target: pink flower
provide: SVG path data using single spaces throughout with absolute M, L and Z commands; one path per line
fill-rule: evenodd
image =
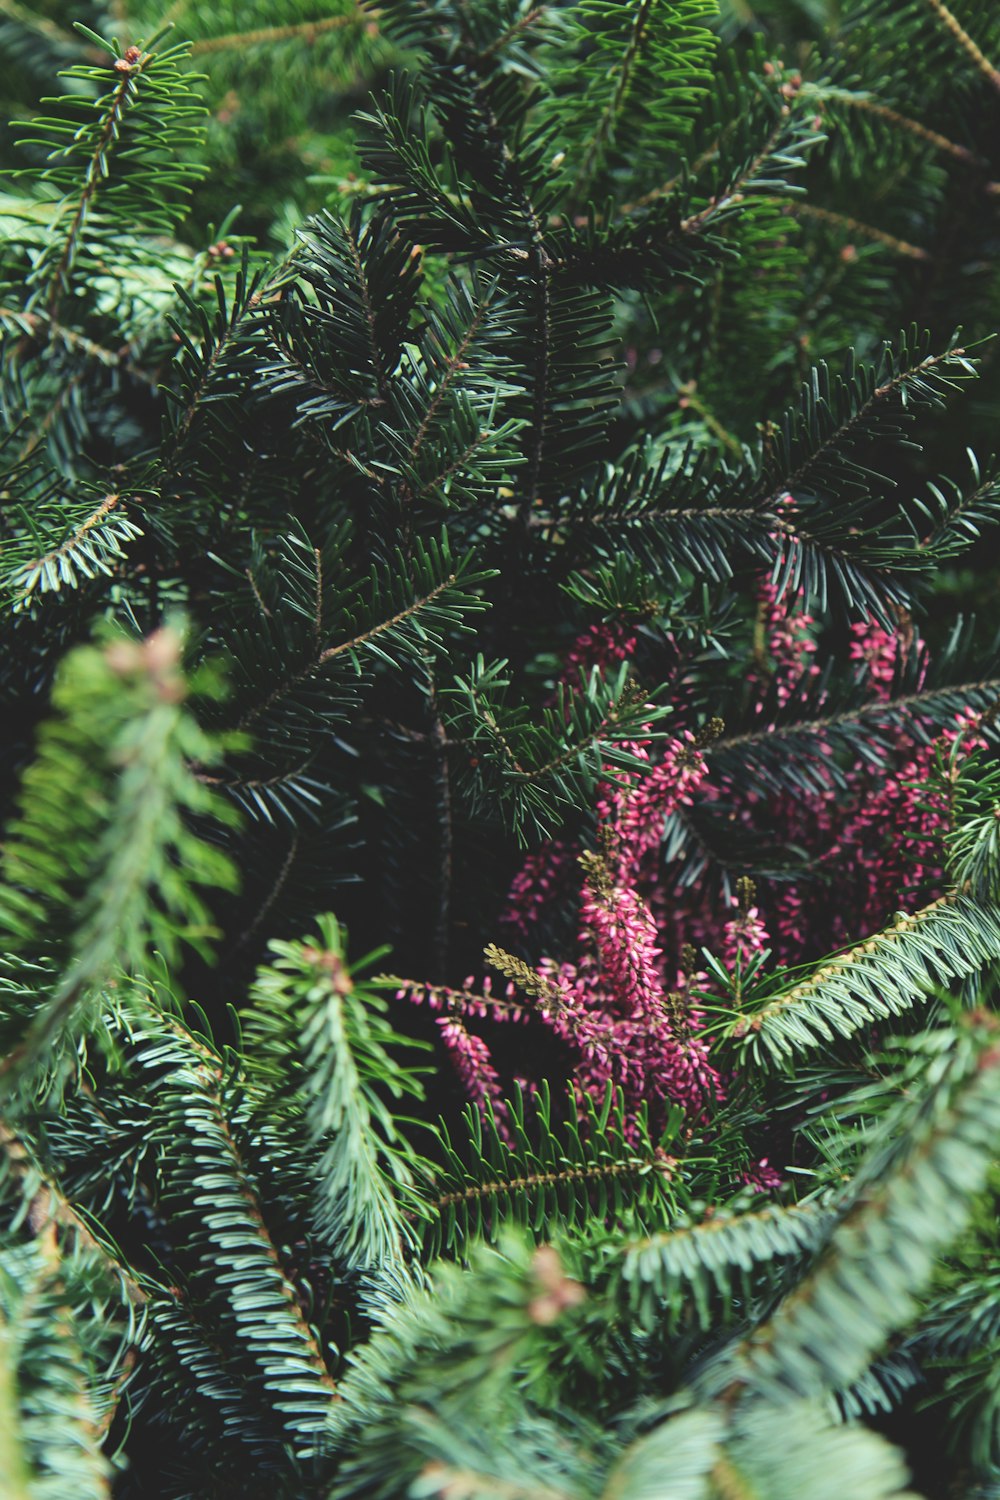
M 807 612 L 794 609 L 794 598 L 787 591 L 779 600 L 777 586 L 766 578 L 758 584 L 759 617 L 765 648 L 770 661 L 769 675 L 774 681 L 778 705 L 786 704 L 803 675 L 817 676 L 820 669 L 812 659 L 818 650 L 813 631 L 815 618 Z M 759 712 L 764 711 L 762 702 L 758 707 Z
M 735 969 L 738 964 L 744 964 L 753 954 L 763 951 L 768 944 L 769 937 L 756 906 L 752 906 L 725 924 L 724 933 L 723 953 L 727 967 Z M 737 899 L 733 897 L 733 905 L 739 905 Z
M 447 1051 L 469 1098 L 483 1109 L 490 1102 L 502 1138 L 508 1136 L 507 1115 L 503 1086 L 492 1062 L 488 1046 L 483 1040 L 468 1031 L 460 1019 L 454 1016 L 444 1016 L 437 1019 L 437 1025 Z
M 931 899 L 944 888 L 943 836 L 951 820 L 948 769 L 955 746 L 968 753 L 984 744 L 977 715 L 966 710 L 944 729 L 885 711 L 907 637 L 866 622 L 851 627 L 850 659 L 871 693 L 864 723 L 873 727 L 869 752 L 854 757 L 818 736 L 801 759 L 796 789 L 778 792 L 723 779 L 711 766 L 693 729 L 684 727 L 685 675 L 679 646 L 675 702 L 680 729 L 667 741 L 640 738 L 625 745 L 636 765 L 607 770 L 595 793 L 597 829 L 593 850 L 581 854 L 570 840 L 554 840 L 529 856 L 511 884 L 502 921 L 537 967 L 524 965 L 516 986 L 466 980 L 461 987 L 406 985 L 399 993 L 438 1012 L 437 1025 L 467 1094 L 481 1107 L 490 1102 L 504 1130 L 503 1087 L 486 1042 L 469 1030 L 469 1022 L 530 1023 L 556 1038 L 576 1100 L 603 1101 L 609 1083 L 622 1094 L 627 1132 L 635 1131 L 640 1110 L 647 1109 L 654 1131 L 678 1103 L 692 1120 L 705 1121 L 724 1091 L 703 1014 L 690 996 L 710 983 L 698 966 L 697 949 L 720 954 L 731 971 L 770 948 L 781 963 L 805 963 L 880 927 L 900 903 Z M 727 910 L 709 882 L 685 883 L 662 855 L 665 825 L 695 803 L 709 810 L 715 802 L 741 837 L 759 830 L 777 845 L 804 851 L 810 878 L 763 884 L 759 904 L 748 883 Z M 787 704 L 801 679 L 816 673 L 814 620 L 766 581 L 759 587 L 768 683 L 774 680 L 778 702 Z M 582 670 L 616 664 L 634 650 L 634 638 L 619 621 L 581 634 L 568 654 L 562 681 L 572 687 Z M 574 951 L 537 957 L 537 933 L 552 913 L 576 912 Z M 781 1186 L 781 1177 L 765 1156 L 749 1169 L 745 1180 L 761 1192 Z M 520 1065 L 531 1092 L 531 1048 Z
M 898 631 L 889 633 L 882 627 L 871 621 L 851 624 L 852 643 L 850 649 L 850 659 L 864 664 L 867 669 L 869 682 L 874 696 L 884 701 L 889 701 L 897 664 L 902 652 L 902 642 Z
M 572 899 L 570 880 L 575 872 L 574 853 L 566 842 L 554 838 L 529 855 L 511 883 L 501 920 L 505 927 L 525 939 L 530 939 L 538 920 L 557 898 Z
M 783 1185 L 783 1179 L 780 1173 L 770 1165 L 767 1157 L 763 1157 L 751 1165 L 743 1175 L 742 1181 L 753 1188 L 754 1192 L 761 1192 L 779 1190 Z
M 633 656 L 636 645 L 636 636 L 622 620 L 613 620 L 590 627 L 577 636 L 566 657 L 560 680 L 572 688 L 580 687 L 581 674 L 587 675 L 597 666 L 602 672 Z

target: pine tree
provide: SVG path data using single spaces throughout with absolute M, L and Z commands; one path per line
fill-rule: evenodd
M 986 448 L 996 389 L 999 20 L 982 0 L 851 0 L 820 20 L 789 4 L 717 8 L 710 0 L 390 0 L 381 6 L 189 7 L 167 18 L 126 6 L 109 38 L 100 15 L 1 5 L 6 96 L 23 116 L 60 66 L 69 90 L 22 127 L 3 203 L 2 687 L 9 705 L 0 943 L 0 1466 L 12 1496 L 808 1496 L 936 1494 L 991 1494 L 1000 1483 L 995 1157 L 1000 1128 L 994 977 L 1000 957 L 996 642 L 960 605 L 990 595 L 1000 476 Z M 905 1425 L 917 1409 L 943 1460 Z

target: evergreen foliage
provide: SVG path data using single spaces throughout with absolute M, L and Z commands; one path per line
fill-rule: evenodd
M 1000 1141 L 998 643 L 967 606 L 992 599 L 1000 475 L 988 449 L 997 396 L 1000 20 L 984 0 L 844 0 L 840 5 L 698 0 L 424 0 L 115 8 L 0 2 L 0 77 L 9 112 L 0 258 L 0 677 L 7 708 L 0 916 L 0 1487 L 18 1500 L 107 1495 L 657 1500 L 991 1494 L 1000 1486 L 996 1158 Z

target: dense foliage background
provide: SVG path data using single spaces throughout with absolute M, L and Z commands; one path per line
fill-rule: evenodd
M 1000 20 L 987 0 L 770 0 L 398 1 L 375 5 L 33 6 L 0 0 L 3 261 L 2 681 L 8 715 L 3 764 L 0 1467 L 11 1496 L 795 1497 L 937 1495 L 1000 1494 L 996 968 L 1000 953 L 995 526 L 1000 197 Z

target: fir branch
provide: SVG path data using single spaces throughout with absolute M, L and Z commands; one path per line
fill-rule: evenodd
M 246 1359 L 262 1387 L 273 1395 L 276 1411 L 302 1459 L 315 1455 L 336 1390 L 314 1330 L 306 1319 L 268 1227 L 241 1140 L 234 1129 L 229 1081 L 218 1054 L 174 1019 L 150 1013 L 147 1025 L 135 1034 L 138 1064 L 158 1074 L 156 1131 L 160 1141 L 164 1200 L 173 1205 L 178 1223 L 187 1223 L 188 1242 L 198 1267 L 194 1288 L 202 1282 L 202 1299 L 210 1304 L 222 1289 L 221 1312 L 232 1340 L 223 1357 L 227 1363 Z M 153 1308 L 154 1325 L 162 1310 Z M 225 1288 L 233 1286 L 232 1301 Z
M 739 1386 L 780 1403 L 792 1397 L 815 1398 L 825 1390 L 840 1389 L 859 1377 L 890 1331 L 906 1325 L 942 1248 L 950 1242 L 985 1179 L 1000 1135 L 1000 1093 L 996 1069 L 1000 1058 L 993 1018 L 973 1017 L 940 1081 L 928 1093 L 900 1143 L 893 1143 L 894 1165 L 880 1179 L 864 1181 L 811 1273 L 712 1375 L 713 1381 L 735 1379 Z
M 742 1041 L 742 1051 L 764 1065 L 779 1065 L 796 1053 L 840 1037 L 849 1037 L 876 1021 L 908 1010 L 937 983 L 969 976 L 1000 957 L 1000 913 L 967 895 L 954 893 L 939 898 L 918 911 L 900 914 L 893 923 L 820 968 L 809 978 L 729 1021 L 725 1034 Z
M 110 1493 L 110 1465 L 101 1450 L 101 1424 L 97 1401 L 98 1394 L 80 1336 L 86 1315 L 74 1315 L 66 1296 L 80 1296 L 80 1268 L 65 1267 L 52 1234 L 44 1234 L 29 1245 L 6 1246 L 0 1253 L 0 1400 L 6 1399 L 4 1433 L 4 1476 L 19 1480 L 25 1500 L 47 1491 L 60 1497 L 80 1496 L 82 1500 L 106 1500 Z
M 489 1103 L 484 1111 L 470 1106 L 463 1117 L 464 1140 L 441 1128 L 444 1165 L 434 1174 L 434 1192 L 423 1197 L 425 1253 L 453 1252 L 475 1239 L 495 1240 L 509 1223 L 530 1225 L 537 1236 L 588 1224 L 620 1223 L 624 1217 L 646 1229 L 668 1222 L 683 1184 L 679 1160 L 668 1151 L 679 1117 L 659 1139 L 652 1138 L 643 1112 L 627 1137 L 622 1103 L 609 1085 L 602 1108 L 586 1095 L 577 1104 L 580 1113 L 556 1123 L 548 1089 L 542 1086 L 529 1103 L 521 1093 L 506 1101 L 503 1134 Z
M 572 62 L 562 74 L 568 86 L 572 78 L 573 96 L 556 108 L 560 141 L 575 166 L 568 195 L 572 203 L 585 203 L 596 185 L 598 198 L 614 167 L 626 162 L 632 175 L 662 161 L 664 150 L 685 136 L 708 83 L 713 41 L 709 27 L 712 8 L 701 0 L 665 5 L 659 0 L 630 0 L 619 5 L 600 0 L 583 0 L 569 19 Z
M 787 161 L 788 153 L 778 151 L 782 140 L 788 133 L 788 123 L 779 117 L 762 145 L 726 182 L 723 190 L 712 196 L 704 208 L 680 220 L 680 230 L 684 235 L 700 234 L 714 219 L 718 219 L 740 202 L 775 156 L 784 157 L 789 166 L 794 161 Z M 656 192 L 656 198 L 670 192 L 670 184 Z M 795 157 L 794 164 L 802 164 Z
M 107 175 L 106 162 L 107 154 L 119 135 L 124 115 L 137 102 L 138 94 L 134 74 L 141 74 L 142 57 L 125 67 L 115 88 L 109 97 L 105 113 L 99 124 L 95 142 L 85 169 L 78 197 L 57 255 L 51 250 L 48 257 L 54 262 L 50 271 L 46 266 L 48 285 L 45 313 L 49 320 L 54 320 L 60 300 L 69 291 L 69 276 L 74 262 L 77 244 L 92 201 Z
M 522 36 L 546 16 L 549 9 L 548 4 L 541 4 L 530 8 L 511 23 L 508 27 L 483 49 L 480 55 L 483 63 L 487 63 L 493 58 L 507 49 L 513 41 Z
M 441 489 L 452 476 L 466 469 L 470 459 L 494 439 L 495 435 L 490 429 L 484 428 L 476 433 L 469 444 L 452 458 L 445 468 L 434 474 L 425 481 L 412 498 L 417 504 L 433 491 Z
M 359 977 L 372 959 L 363 960 L 352 975 L 345 962 L 344 939 L 332 916 L 319 921 L 320 944 L 271 942 L 272 962 L 258 972 L 243 1028 L 254 1047 L 254 1072 L 266 1089 L 280 1095 L 291 1079 L 303 1102 L 309 1141 L 317 1153 L 313 1214 L 316 1230 L 338 1259 L 356 1268 L 369 1268 L 401 1261 L 413 1238 L 404 1209 L 416 1206 L 412 1218 L 424 1216 L 413 1187 L 424 1168 L 399 1131 L 384 1096 L 422 1095 L 416 1072 L 400 1065 L 393 1054 L 402 1042 L 384 1019 L 384 1000 Z
M 808 485 L 811 476 L 822 467 L 825 457 L 841 448 L 851 432 L 863 432 L 866 424 L 879 405 L 914 388 L 914 399 L 926 391 L 933 397 L 936 383 L 948 386 L 954 378 L 945 371 L 953 363 L 962 372 L 969 373 L 970 367 L 964 347 L 956 345 L 941 354 L 929 354 L 915 363 L 905 363 L 909 350 L 904 341 L 897 353 L 891 355 L 887 345 L 880 373 L 888 377 L 872 384 L 860 400 L 851 401 L 841 421 L 824 433 L 818 442 L 810 445 L 801 462 L 782 478 L 781 485 L 768 493 L 765 503 L 774 504 L 785 490 L 791 492 Z M 928 385 L 926 376 L 931 376 L 934 383 Z M 896 363 L 903 367 L 894 369 Z
M 919 121 L 902 113 L 875 97 L 842 89 L 807 85 L 803 91 L 805 98 L 814 98 L 822 106 L 828 102 L 868 114 L 958 160 L 969 165 L 984 165 L 983 159 L 971 150 Z
M 6 1169 L 27 1199 L 26 1217 L 33 1233 L 40 1236 L 50 1225 L 70 1237 L 74 1245 L 98 1258 L 112 1277 L 120 1283 L 124 1294 L 134 1307 L 141 1308 L 147 1300 L 147 1294 L 140 1282 L 110 1249 L 96 1237 L 91 1227 L 53 1181 L 47 1179 L 33 1160 L 23 1140 L 8 1123 L 0 1118 L 0 1146 L 6 1160 Z
M 314 19 L 278 26 L 262 27 L 205 37 L 193 42 L 190 48 L 192 58 L 222 51 L 241 50 L 257 46 L 270 46 L 289 40 L 301 41 L 308 46 L 312 46 L 319 36 L 354 25 L 374 25 L 370 13 L 365 6 L 359 5 L 353 12 L 332 16 L 320 16 Z
M 100 255 L 99 244 L 123 217 L 132 225 L 145 214 L 148 223 L 162 230 L 171 226 L 199 169 L 182 161 L 183 151 L 199 138 L 200 128 L 193 122 L 205 112 L 191 101 L 192 91 L 177 66 L 187 49 L 175 46 L 162 52 L 133 45 L 123 54 L 117 44 L 88 34 L 114 60 L 102 68 L 74 67 L 66 75 L 106 86 L 112 73 L 115 85 L 93 104 L 73 96 L 54 101 L 67 114 L 85 109 L 84 123 L 76 129 L 70 118 L 52 117 L 36 121 L 26 144 L 42 147 L 49 154 L 48 182 L 63 192 L 57 210 L 56 227 L 30 271 L 28 313 L 38 308 L 48 320 L 56 321 L 60 305 L 69 292 L 82 248 L 88 261 Z M 142 145 L 160 162 L 155 189 L 134 166 Z
M 757 1496 L 809 1496 L 811 1500 L 838 1500 L 847 1485 L 855 1500 L 914 1500 L 903 1455 L 881 1435 L 860 1425 L 843 1426 L 818 1402 L 797 1402 L 784 1405 L 756 1402 L 737 1409 L 723 1443 L 718 1446 L 708 1481 L 723 1500 L 751 1500 Z
M 81 578 L 91 580 L 99 574 L 111 576 L 126 557 L 122 542 L 129 542 L 143 535 L 141 528 L 126 515 L 116 515 L 110 523 L 108 518 L 121 509 L 133 498 L 114 492 L 107 495 L 56 545 L 47 551 L 24 560 L 15 555 L 0 571 L 0 587 L 14 595 L 12 608 L 16 611 L 28 607 L 38 595 L 58 591 L 63 587 L 78 588 Z M 34 534 L 29 540 L 39 539 L 38 520 L 55 522 L 44 515 L 30 518 Z M 16 550 L 8 546 L 8 556 Z
M 181 346 L 174 366 L 175 382 L 165 391 L 171 403 L 170 432 L 163 463 L 163 483 L 177 475 L 191 438 L 196 420 L 211 397 L 218 378 L 227 374 L 227 365 L 238 356 L 244 341 L 253 342 L 253 323 L 262 304 L 278 296 L 286 273 L 284 264 L 268 277 L 259 271 L 251 275 L 245 260 L 237 275 L 229 298 L 222 276 L 216 275 L 214 285 L 218 311 L 214 323 L 184 288 L 177 288 L 181 303 L 200 325 L 201 343 L 197 346 L 187 328 L 174 319 L 169 320 Z
M 54 318 L 38 307 L 31 310 L 0 306 L 0 322 L 9 324 L 37 343 L 43 333 L 55 343 L 63 345 L 71 353 L 79 352 L 106 368 L 127 368 L 130 375 L 149 386 L 156 386 L 154 377 L 131 362 L 131 351 L 106 347 Z
M 971 60 L 976 67 L 987 79 L 995 89 L 1000 90 L 1000 71 L 986 56 L 974 40 L 960 24 L 955 16 L 941 0 L 925 0 L 937 19 Z
M 514 1176 L 477 1183 L 427 1200 L 426 1207 L 435 1213 L 459 1205 L 469 1205 L 473 1200 L 495 1198 L 499 1195 L 535 1194 L 541 1190 L 571 1185 L 591 1185 L 614 1179 L 645 1176 L 651 1169 L 669 1174 L 670 1169 L 655 1155 L 646 1159 L 640 1158 L 622 1162 L 597 1162 L 557 1171 L 530 1173 L 524 1176 Z
M 783 205 L 786 212 L 797 218 L 811 219 L 840 228 L 850 235 L 877 243 L 901 257 L 921 262 L 927 262 L 933 259 L 927 250 L 846 214 L 804 201 L 796 201 L 790 204 L 778 199 L 759 199 Z M 953 355 L 961 355 L 966 351 L 956 348 L 940 358 L 947 358 Z
M 198 944 L 207 934 L 207 913 L 196 886 L 232 887 L 236 875 L 227 858 L 188 829 L 184 819 L 195 811 L 227 820 L 229 811 L 189 773 L 189 762 L 212 762 L 221 747 L 202 731 L 183 704 L 188 690 L 180 669 L 183 636 L 166 626 L 141 645 L 118 639 L 105 648 L 81 647 L 67 659 L 54 696 L 58 716 L 44 728 L 38 760 L 25 776 L 20 813 L 6 844 L 1 920 L 21 944 L 46 943 L 46 930 L 56 914 L 72 912 L 72 934 L 62 975 L 50 995 L 40 1000 L 29 1026 L 0 1061 L 0 1074 L 14 1074 L 49 1051 L 85 999 L 116 978 L 119 967 L 135 975 L 154 945 L 173 957 L 183 934 Z M 59 861 L 52 860 L 53 840 L 61 844 Z M 203 676 L 202 690 L 219 691 Z
M 57 430 L 60 418 L 74 406 L 85 380 L 85 373 L 79 369 L 57 390 L 40 419 L 36 419 L 23 446 L 18 454 L 18 462 L 25 462 L 38 452 Z
M 756 1272 L 756 1295 L 762 1295 L 788 1273 L 788 1269 L 811 1256 L 826 1239 L 837 1217 L 835 1210 L 813 1203 L 783 1206 L 771 1204 L 755 1211 L 725 1212 L 717 1209 L 700 1221 L 681 1224 L 642 1239 L 626 1239 L 614 1244 L 615 1272 L 634 1307 L 652 1299 L 646 1315 L 659 1318 L 664 1310 L 674 1323 L 694 1312 L 703 1328 L 711 1328 L 720 1317 L 732 1316 L 732 1306 L 738 1299 L 734 1284 L 738 1281 L 745 1297 L 749 1292 L 751 1275 Z
M 982 527 L 996 523 L 996 504 L 1000 496 L 1000 471 L 991 455 L 983 473 L 976 455 L 969 449 L 967 454 L 973 481 L 972 488 L 966 491 L 956 482 L 943 476 L 929 486 L 934 504 L 920 503 L 919 508 L 925 517 L 933 521 L 931 528 L 918 542 L 918 550 L 947 558 L 953 546 L 960 550 L 980 537 Z
M 471 1254 L 472 1277 L 453 1266 L 437 1265 L 431 1285 L 406 1291 L 382 1307 L 373 1339 L 355 1358 L 341 1386 L 342 1400 L 332 1418 L 333 1436 L 343 1460 L 333 1494 L 336 1500 L 391 1496 L 400 1483 L 413 1487 L 434 1459 L 450 1470 L 488 1476 L 486 1491 L 474 1491 L 478 1500 L 497 1493 L 498 1482 L 528 1487 L 525 1500 L 541 1493 L 584 1494 L 591 1488 L 595 1455 L 576 1452 L 552 1417 L 519 1415 L 512 1379 L 543 1351 L 551 1324 L 584 1312 L 583 1288 L 564 1273 L 552 1247 L 533 1248 L 512 1234 L 497 1252 L 478 1245 Z M 474 1414 L 489 1409 L 493 1419 L 485 1425 Z
M 460 373 L 467 368 L 466 357 L 483 324 L 490 306 L 492 288 L 488 288 L 476 305 L 455 348 L 447 353 L 441 373 L 406 454 L 406 461 L 411 462 L 417 457 L 438 411 Z M 467 451 L 455 463 L 464 463 L 469 455 Z M 421 494 L 433 486 L 427 483 Z
M 808 744 L 811 740 L 810 754 L 825 740 L 849 742 L 867 733 L 872 751 L 878 752 L 877 736 L 883 727 L 898 725 L 917 731 L 921 721 L 944 724 L 950 722 L 959 708 L 971 708 L 979 714 L 987 714 L 1000 698 L 1000 677 L 990 676 L 959 684 L 939 684 L 909 692 L 901 692 L 884 701 L 858 703 L 847 709 L 810 719 L 784 718 L 763 728 L 721 736 L 705 748 L 706 758 L 746 757 L 757 764 L 757 751 L 763 756 L 773 745 L 787 758 L 796 740 Z M 795 712 L 792 698 L 789 711 Z
M 939 774 L 947 780 L 953 801 L 951 825 L 945 835 L 949 872 L 958 889 L 968 891 L 976 899 L 986 904 L 1000 903 L 1000 773 L 994 765 L 983 766 L 981 755 L 973 755 L 960 762 L 957 755 L 961 742 L 956 742 L 946 766 L 942 766 Z
M 602 677 L 594 670 L 576 693 L 561 686 L 556 704 L 533 716 L 525 703 L 509 705 L 506 694 L 510 684 L 505 661 L 486 663 L 480 656 L 448 692 L 450 737 L 460 740 L 469 750 L 463 783 L 478 803 L 489 799 L 507 817 L 520 840 L 531 827 L 546 837 L 559 820 L 559 809 L 581 793 L 588 796 L 609 767 L 634 768 L 642 764 L 630 749 L 634 741 L 661 737 L 662 731 L 655 727 L 668 710 L 649 702 L 642 690 L 628 681 L 628 665 L 623 662 L 613 676 Z
M 617 123 L 629 94 L 633 72 L 642 54 L 645 33 L 648 28 L 658 0 L 637 0 L 633 7 L 630 32 L 626 46 L 616 60 L 617 75 L 612 92 L 592 128 L 585 152 L 571 190 L 571 197 L 579 198 L 590 181 L 596 165 L 609 142 L 614 136 Z
M 240 730 L 246 729 L 279 701 L 287 696 L 299 685 L 340 657 L 345 656 L 356 667 L 359 654 L 369 647 L 379 647 L 383 638 L 388 640 L 397 636 L 401 628 L 416 620 L 422 612 L 447 595 L 458 583 L 459 573 L 453 572 L 440 579 L 424 594 L 414 598 L 388 619 L 379 621 L 350 639 L 324 648 L 296 673 L 274 688 L 267 698 L 246 711 L 239 723 Z M 320 622 L 314 621 L 314 630 L 318 630 Z
M 361 252 L 360 237 L 354 224 L 345 222 L 342 227 L 344 237 L 356 277 L 356 284 L 361 301 L 370 344 L 370 355 L 380 398 L 384 402 L 388 397 L 388 373 L 383 364 L 382 351 L 378 334 L 371 290 Z
M 478 682 L 460 683 L 460 691 L 467 692 L 483 723 L 494 738 L 509 766 L 509 774 L 516 780 L 528 783 L 544 779 L 577 761 L 585 751 L 607 741 L 609 747 L 616 741 L 628 740 L 637 715 L 647 716 L 647 724 L 653 719 L 659 719 L 666 711 L 644 701 L 643 696 L 626 680 L 624 669 L 618 673 L 614 686 L 616 690 L 596 720 L 588 714 L 587 734 L 536 765 L 523 764 L 497 716 L 488 705 L 489 698 Z M 488 688 L 494 687 L 494 680 L 480 670 L 479 677 Z M 570 708 L 578 707 L 574 697 L 570 702 Z M 472 740 L 467 737 L 461 743 L 471 744 Z

